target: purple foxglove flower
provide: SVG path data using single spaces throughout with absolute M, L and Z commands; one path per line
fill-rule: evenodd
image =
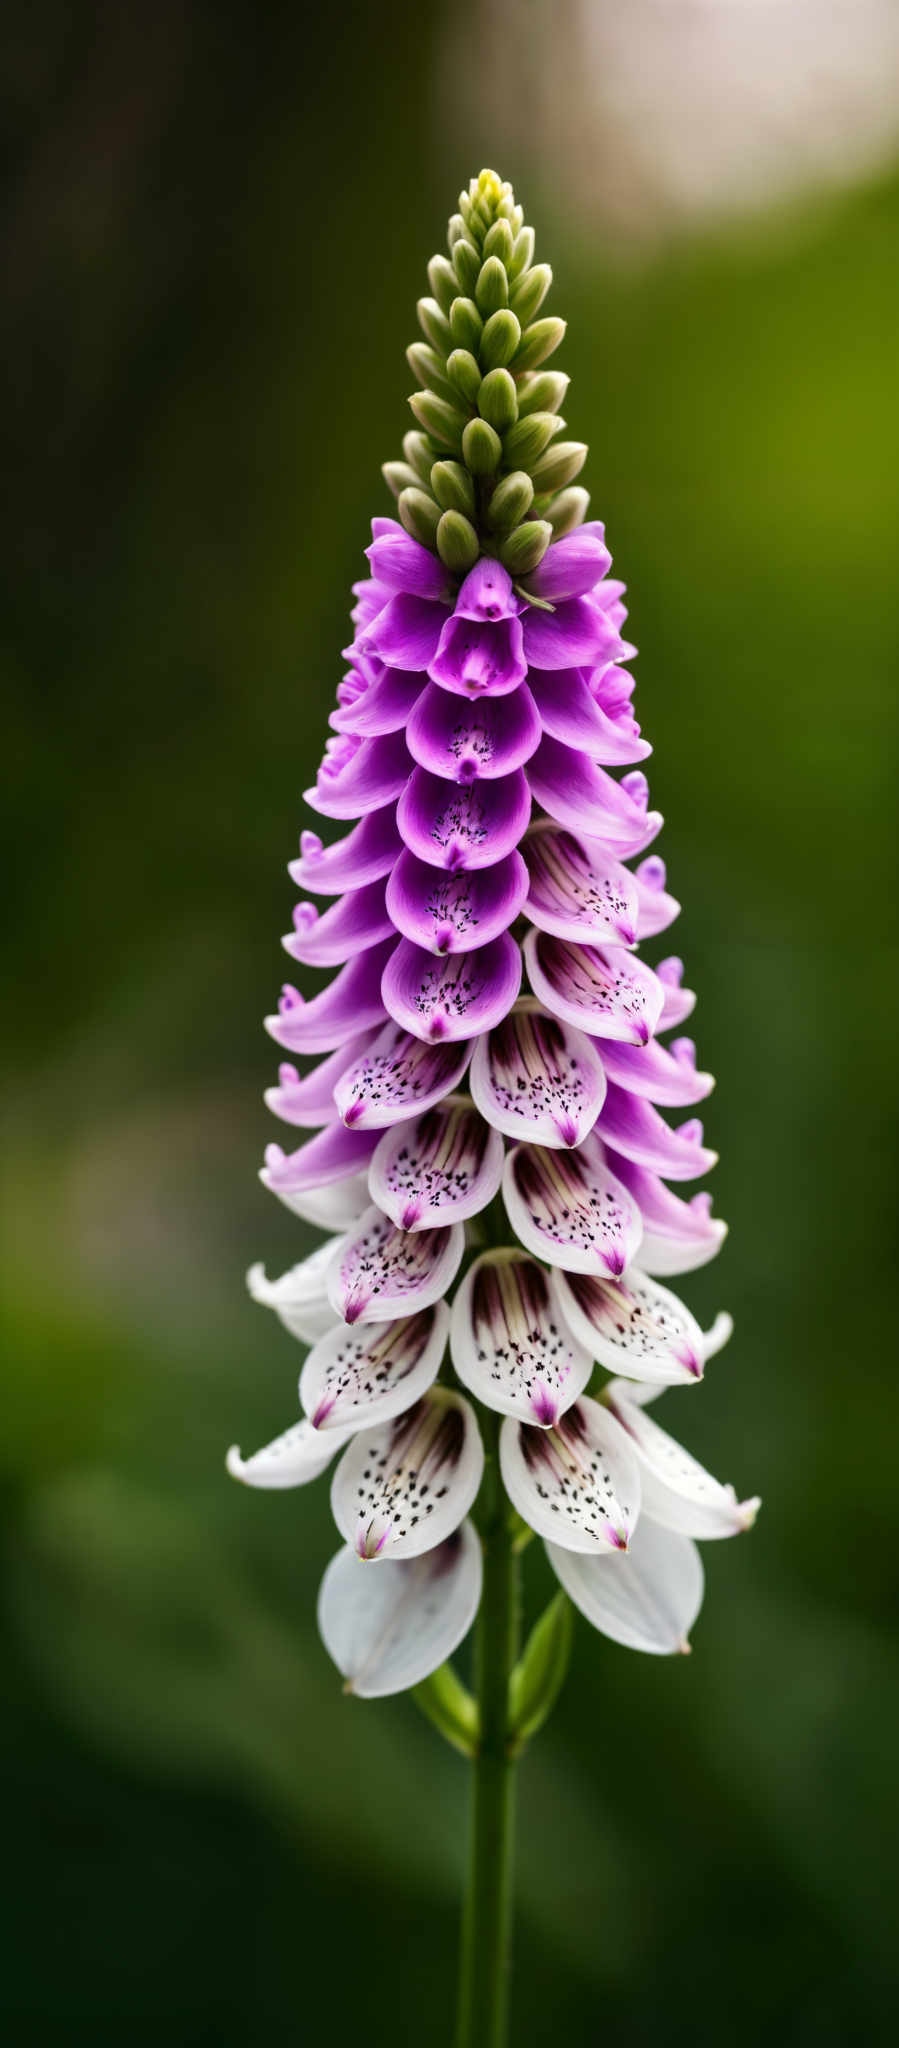
M 716 1162 L 695 1114 L 672 1124 L 668 1109 L 693 1111 L 714 1085 L 680 1030 L 696 1001 L 675 956 L 651 966 L 638 950 L 678 917 L 661 858 L 646 852 L 662 826 L 642 766 L 651 751 L 636 722 L 623 598 L 600 523 L 583 523 L 584 491 L 540 491 L 544 413 L 533 427 L 533 366 L 561 339 L 562 325 L 542 316 L 531 241 L 509 188 L 486 172 L 462 199 L 421 313 L 438 388 L 413 400 L 419 425 L 398 465 L 398 516 L 373 519 L 368 574 L 353 587 L 352 636 L 309 806 L 344 829 L 326 843 L 308 828 L 288 872 L 304 893 L 283 946 L 297 967 L 334 969 L 329 985 L 307 1000 L 289 983 L 266 1027 L 287 1056 L 265 1101 L 281 1122 L 309 1133 L 291 1153 L 270 1145 L 261 1178 L 292 1210 L 337 1235 L 275 1282 L 253 1266 L 249 1291 L 310 1349 L 300 1377 L 301 1418 L 248 1460 L 229 1452 L 229 1470 L 252 1487 L 302 1486 L 341 1452 L 330 1499 L 343 1546 L 324 1574 L 318 1613 L 323 1640 L 351 1689 L 369 1698 L 420 1685 L 449 1658 L 473 1620 L 482 1592 L 481 1552 L 503 1522 L 480 1512 L 485 1434 L 512 1508 L 540 1536 L 570 1601 L 611 1640 L 658 1655 L 682 1650 L 703 1596 L 697 1541 L 749 1528 L 758 1504 L 718 1484 L 645 1411 L 654 1394 L 697 1383 L 730 1329 L 722 1316 L 707 1334 L 665 1282 L 710 1260 L 725 1236 L 706 1195 L 669 1186 L 701 1179 Z M 436 434 L 446 420 L 462 421 L 451 457 Z M 567 380 L 540 376 L 550 398 Z M 465 392 L 456 384 L 463 329 Z

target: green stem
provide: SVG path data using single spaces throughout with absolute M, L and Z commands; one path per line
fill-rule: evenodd
M 505 2048 L 507 2029 L 513 1826 L 514 1761 L 509 1752 L 508 1685 L 518 1646 L 518 1561 L 499 1469 L 497 1449 L 499 1417 L 491 1417 L 492 1437 L 479 1509 L 484 1561 L 484 1579 L 475 1646 L 476 1690 L 480 1714 L 480 1745 L 474 1762 L 470 1860 L 461 1938 L 457 2048 Z

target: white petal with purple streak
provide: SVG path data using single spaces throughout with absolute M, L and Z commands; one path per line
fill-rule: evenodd
M 369 1167 L 369 1186 L 373 1202 L 402 1230 L 411 1231 L 464 1221 L 483 1210 L 500 1189 L 504 1159 L 502 1137 L 469 1104 L 451 1096 L 413 1120 L 387 1130 L 378 1143 Z
M 507 1214 L 520 1241 L 537 1256 L 565 1270 L 619 1276 L 638 1252 L 643 1229 L 637 1204 L 607 1164 L 602 1146 L 592 1133 L 576 1151 L 562 1152 L 522 1144 L 507 1156 L 502 1188 Z
M 486 1120 L 507 1136 L 553 1147 L 578 1146 L 596 1122 L 605 1094 L 605 1079 L 598 1052 L 589 1037 L 544 1012 L 530 999 L 523 1000 L 493 1030 L 478 1037 L 469 1077 L 473 1098 Z
M 362 1561 L 388 1560 L 418 1556 L 445 1540 L 466 1516 L 478 1492 L 485 1458 L 474 1412 L 466 1399 L 449 1389 L 438 1385 L 400 1417 L 355 1437 L 343 1456 L 332 1481 L 331 1506 L 339 1530 Z
M 637 937 L 638 896 L 632 875 L 614 857 L 603 852 L 594 842 L 585 844 L 572 833 L 542 820 L 528 833 L 522 849 L 530 877 L 526 911 L 536 926 L 561 938 L 595 944 L 632 947 Z
M 596 1555 L 609 1549 L 626 1551 L 640 1512 L 640 1478 L 637 1461 L 625 1430 L 607 1408 L 583 1395 L 548 1431 L 507 1418 L 500 1432 L 500 1463 L 504 1485 L 515 1508 L 538 1534 L 570 1550 Z
M 701 1541 L 726 1537 L 751 1529 L 761 1502 L 757 1497 L 740 1502 L 732 1486 L 719 1483 L 641 1407 L 618 1394 L 614 1398 L 614 1411 L 627 1432 L 640 1466 L 643 1510 L 650 1519 L 666 1528 Z
M 591 1357 L 567 1331 L 552 1296 L 550 1277 L 535 1260 L 512 1248 L 485 1253 L 473 1263 L 457 1291 L 453 1305 L 450 1340 L 453 1367 L 466 1388 L 489 1407 L 501 1413 L 543 1427 L 550 1427 L 583 1391 L 592 1371 Z
M 702 1334 L 694 1318 L 675 1295 L 632 1265 L 621 1281 L 590 1274 L 556 1272 L 553 1276 L 554 1293 L 563 1322 L 594 1359 L 608 1371 L 662 1386 L 672 1384 L 694 1385 L 702 1376 L 705 1350 Z
M 464 1230 L 460 1223 L 437 1229 L 407 1232 L 397 1228 L 380 1210 L 371 1206 L 361 1216 L 332 1256 L 327 1278 L 328 1296 L 335 1310 L 347 1323 L 388 1321 L 431 1305 L 445 1294 L 456 1274 L 464 1249 Z
M 524 941 L 524 955 L 529 980 L 535 994 L 556 1015 L 596 1037 L 642 1046 L 653 1036 L 661 1014 L 665 991 L 650 967 L 618 945 L 605 948 L 577 943 L 532 929 Z
M 439 1370 L 448 1335 L 449 1313 L 442 1301 L 410 1317 L 385 1324 L 366 1324 L 349 1331 L 344 1324 L 336 1326 L 316 1344 L 305 1362 L 299 1382 L 300 1404 L 316 1431 L 358 1430 L 386 1421 L 403 1412 L 428 1390 Z
M 471 1057 L 471 1044 L 455 1042 L 431 1045 L 389 1021 L 335 1085 L 335 1101 L 339 1115 L 346 1124 L 379 1131 L 402 1121 L 435 1104 L 460 1083 Z

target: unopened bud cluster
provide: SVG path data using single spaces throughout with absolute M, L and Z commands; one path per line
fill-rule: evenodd
M 420 387 L 409 400 L 418 425 L 403 438 L 404 461 L 384 464 L 384 475 L 397 498 L 400 519 L 408 533 L 438 554 L 449 571 L 463 577 L 483 554 L 498 556 L 513 578 L 525 577 L 537 567 L 550 543 L 583 522 L 589 501 L 587 491 L 572 485 L 587 457 L 584 443 L 558 439 L 566 427 L 560 411 L 570 379 L 561 372 L 542 368 L 564 338 L 565 321 L 541 312 L 553 275 L 548 265 L 534 263 L 534 234 L 514 200 L 511 186 L 484 170 L 461 195 L 448 232 L 449 255 L 435 254 L 427 269 L 432 294 L 418 300 L 417 312 L 424 339 L 411 343 L 406 356 Z

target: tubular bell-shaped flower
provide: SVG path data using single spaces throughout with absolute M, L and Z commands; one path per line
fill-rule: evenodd
M 347 829 L 328 845 L 306 830 L 290 876 L 326 906 L 302 900 L 283 946 L 296 964 L 336 970 L 328 986 L 308 1001 L 289 983 L 266 1027 L 288 1057 L 266 1099 L 276 1116 L 305 1134 L 295 1151 L 269 1146 L 261 1178 L 292 1210 L 338 1235 L 275 1282 L 253 1266 L 249 1287 L 310 1350 L 300 1377 L 301 1419 L 247 1461 L 229 1453 L 232 1474 L 254 1487 L 302 1486 L 340 1453 L 330 1499 L 344 1547 L 327 1567 L 318 1610 L 323 1639 L 351 1689 L 375 1696 L 420 1684 L 450 1656 L 473 1620 L 482 1589 L 480 1481 L 500 1473 L 510 1504 L 504 1527 L 536 1531 L 565 1592 L 591 1623 L 617 1642 L 657 1654 L 683 1650 L 703 1592 L 697 1542 L 749 1528 L 757 1506 L 711 1478 L 645 1411 L 664 1388 L 695 1385 L 728 1331 L 722 1318 L 708 1336 L 665 1282 L 710 1260 L 725 1236 L 705 1193 L 674 1193 L 715 1165 L 694 1108 L 714 1086 L 680 1031 L 695 1003 L 678 958 L 650 964 L 642 952 L 679 914 L 653 843 L 661 826 L 642 765 L 651 751 L 634 716 L 622 587 L 578 477 L 587 449 L 561 437 L 566 378 L 547 367 L 565 324 L 541 310 L 549 280 L 510 188 L 486 171 L 462 197 L 418 312 L 425 339 L 408 350 L 419 388 L 401 459 L 384 466 L 399 518 L 374 518 L 367 576 L 354 587 L 353 635 L 322 762 L 306 802 Z

